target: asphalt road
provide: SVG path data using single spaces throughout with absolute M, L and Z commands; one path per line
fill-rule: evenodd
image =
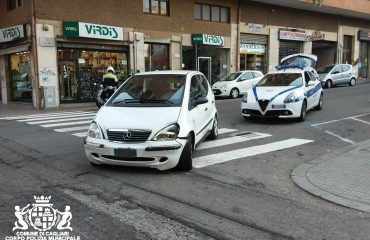
M 111 166 L 92 167 L 84 158 L 83 138 L 72 135 L 74 131 L 56 132 L 56 127 L 40 127 L 43 123 L 29 124 L 33 121 L 10 120 L 0 119 L 0 239 L 16 234 L 12 231 L 15 222 L 14 207 L 34 203 L 33 195 L 50 195 L 55 208 L 63 210 L 66 205 L 71 206 L 73 234 L 84 239 L 370 239 L 370 214 L 342 207 L 313 196 L 297 187 L 290 178 L 291 170 L 303 163 L 308 162 L 349 145 L 368 139 L 370 135 L 370 125 L 366 124 L 370 119 L 370 83 L 366 82 L 352 87 L 338 87 L 324 91 L 324 108 L 320 111 L 310 111 L 304 123 L 282 120 L 244 120 L 240 114 L 240 100 L 220 99 L 216 101 L 219 114 L 219 127 L 230 131 L 220 135 L 218 139 L 226 141 L 237 137 L 246 139 L 228 144 L 213 145 L 195 150 L 194 159 L 228 159 L 229 161 L 196 168 L 187 173 L 172 171 L 160 172 L 156 170 Z

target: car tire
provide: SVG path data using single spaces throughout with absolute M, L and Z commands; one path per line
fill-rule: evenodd
M 299 116 L 298 121 L 302 122 L 305 121 L 306 114 L 307 110 L 307 102 L 304 100 L 302 104 L 300 118 Z
M 350 83 L 349 81 L 349 86 L 355 86 L 356 82 L 356 79 L 355 78 L 351 78 Z
M 232 88 L 234 89 L 231 89 L 230 93 L 230 97 L 234 99 L 238 98 L 240 94 L 239 90 L 236 88 Z
M 327 89 L 329 89 L 333 87 L 333 85 L 332 80 L 327 80 L 326 84 L 325 85 Z
M 176 165 L 176 169 L 180 170 L 181 171 L 190 171 L 192 168 L 192 154 L 193 150 L 192 141 L 192 137 L 189 135 L 187 139 L 186 143 L 180 157 L 178 164 Z
M 214 118 L 212 130 L 211 130 L 209 135 L 208 138 L 208 139 L 213 140 L 215 140 L 218 136 L 218 120 L 216 115 Z
M 323 107 L 323 93 L 321 93 L 320 98 L 318 104 L 315 108 L 315 110 L 321 110 Z

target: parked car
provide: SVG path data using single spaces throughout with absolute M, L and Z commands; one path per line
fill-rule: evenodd
M 237 98 L 241 94 L 245 93 L 263 77 L 263 73 L 259 71 L 247 70 L 248 71 L 243 71 L 231 73 L 221 80 L 217 82 L 212 85 L 212 90 L 215 96 L 229 96 L 232 98 Z
M 259 81 L 257 85 L 248 91 L 243 97 L 241 105 L 241 113 L 246 120 L 250 117 L 265 117 L 288 118 L 296 118 L 301 121 L 304 121 L 308 110 L 313 109 L 321 110 L 323 103 L 323 93 L 320 81 L 316 78 L 311 71 L 297 68 L 290 68 L 273 72 L 266 75 Z
M 319 69 L 318 72 L 320 81 L 321 81 L 323 87 L 329 88 L 341 84 L 348 84 L 349 86 L 353 86 L 356 84 L 357 76 L 356 72 L 352 65 L 348 64 L 332 64 Z
M 205 138 L 216 139 L 218 134 L 217 110 L 215 104 L 215 98 L 207 79 L 202 73 L 195 71 L 157 71 L 136 74 L 124 82 L 103 107 L 97 113 L 88 131 L 88 135 L 85 141 L 85 151 L 87 158 L 93 165 L 108 164 L 156 168 L 160 170 L 164 170 L 176 167 L 183 170 L 190 170 L 192 166 L 192 154 L 196 146 Z

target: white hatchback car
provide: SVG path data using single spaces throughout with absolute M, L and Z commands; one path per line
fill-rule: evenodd
M 311 109 L 321 110 L 323 106 L 323 93 L 320 81 L 315 77 L 311 71 L 294 68 L 281 70 L 267 74 L 258 83 L 258 84 L 249 91 L 243 97 L 241 105 L 241 112 L 244 118 L 255 117 L 267 117 L 290 118 L 296 118 L 302 121 L 305 121 L 306 112 Z
M 350 86 L 354 86 L 356 83 L 357 75 L 355 70 L 352 65 L 348 64 L 332 64 L 319 69 L 318 71 L 319 77 L 320 75 L 319 79 L 324 87 L 329 88 L 334 87 L 332 86 L 343 84 L 347 84 Z
M 192 166 L 192 153 L 196 146 L 205 138 L 215 139 L 218 135 L 218 129 L 217 112 L 215 104 L 215 99 L 210 86 L 206 78 L 202 73 L 195 71 L 156 71 L 137 74 L 125 81 L 122 85 L 96 115 L 88 131 L 88 135 L 85 141 L 85 151 L 87 158 L 93 165 L 107 164 L 148 167 L 164 170 L 176 167 L 183 170 L 190 170 Z
M 237 98 L 241 94 L 245 93 L 263 77 L 263 73 L 259 71 L 247 70 L 248 71 L 243 71 L 231 73 L 221 80 L 217 82 L 212 85 L 212 90 L 215 96 L 229 96 L 232 98 Z

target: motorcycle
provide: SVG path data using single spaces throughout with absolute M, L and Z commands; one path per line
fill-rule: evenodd
M 99 87 L 98 92 L 97 90 L 96 103 L 97 107 L 100 108 L 104 105 L 113 94 L 116 90 L 117 89 L 115 86 L 111 86 L 109 85 L 104 87 L 103 84 L 100 84 Z

